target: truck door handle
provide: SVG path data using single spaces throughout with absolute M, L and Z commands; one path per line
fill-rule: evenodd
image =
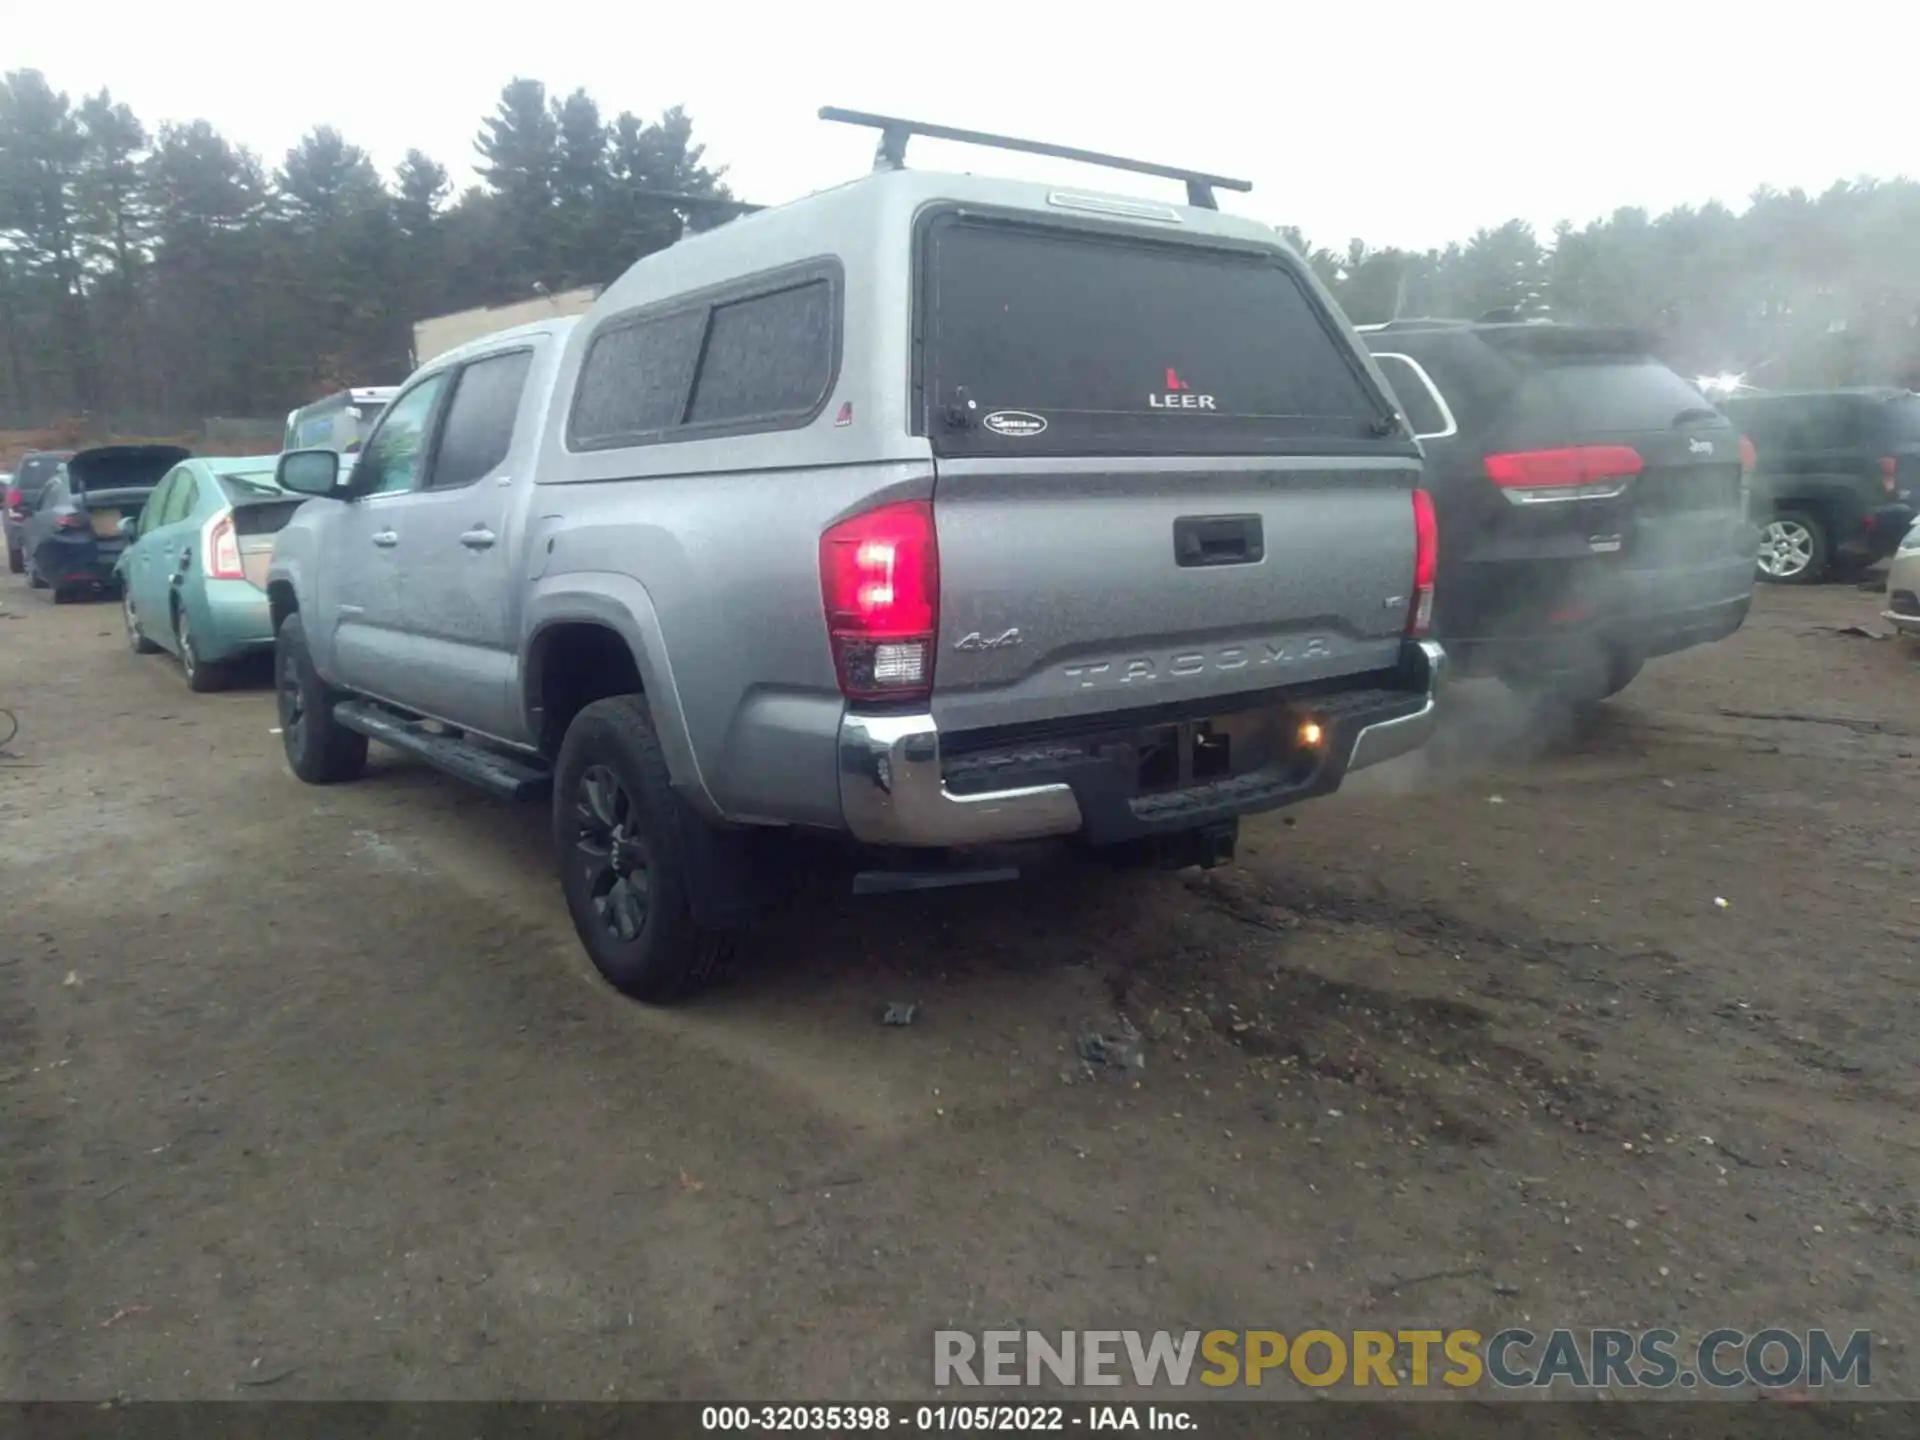
M 459 538 L 461 543 L 469 549 L 484 550 L 491 547 L 497 538 L 494 532 L 482 524 L 461 534 Z
M 398 532 L 388 529 L 375 533 L 371 538 L 374 545 L 383 548 L 391 548 L 398 544 Z
M 1258 563 L 1264 558 L 1263 521 L 1259 514 L 1179 517 L 1174 522 L 1173 532 L 1176 561 L 1181 568 Z

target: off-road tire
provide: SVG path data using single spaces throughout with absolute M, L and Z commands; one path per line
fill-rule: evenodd
M 691 900 L 698 878 L 691 870 L 698 862 L 688 843 L 688 827 L 699 824 L 676 793 L 643 697 L 621 696 L 593 702 L 572 719 L 561 744 L 553 785 L 553 837 L 564 897 L 580 938 L 596 968 L 615 989 L 644 1002 L 664 1003 L 690 995 L 720 975 L 733 949 L 730 932 L 701 928 L 694 920 Z M 644 911 L 632 937 L 622 937 L 619 925 L 634 918 L 610 887 L 628 886 L 623 898 L 632 899 L 635 870 L 644 876 Z M 591 782 L 619 822 L 609 828 L 588 794 Z M 610 780 L 618 799 L 607 799 Z
M 336 723 L 332 707 L 337 697 L 318 675 L 306 645 L 301 617 L 296 612 L 283 620 L 276 635 L 275 658 L 276 698 L 283 742 L 289 765 L 297 777 L 310 784 L 322 785 L 354 780 L 364 772 L 368 747 L 367 738 Z

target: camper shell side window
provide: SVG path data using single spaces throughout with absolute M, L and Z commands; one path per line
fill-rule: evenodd
M 583 452 L 806 428 L 819 416 L 838 379 L 842 353 L 845 280 L 839 261 L 821 257 L 611 317 L 588 340 L 571 401 L 565 438 L 570 451 Z

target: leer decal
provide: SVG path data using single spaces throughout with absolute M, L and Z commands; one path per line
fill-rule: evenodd
M 1215 396 L 1193 393 L 1189 384 L 1181 379 L 1173 367 L 1165 369 L 1166 391 L 1150 394 L 1148 399 L 1149 407 L 1156 409 L 1187 409 L 1212 411 L 1216 409 Z

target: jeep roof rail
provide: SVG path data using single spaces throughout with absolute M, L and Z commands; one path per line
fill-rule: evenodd
M 1449 317 L 1403 317 L 1387 321 L 1355 326 L 1356 331 L 1363 333 L 1392 332 L 1438 329 L 1466 329 L 1474 327 L 1479 322 Z
M 875 171 L 903 169 L 906 143 L 914 135 L 1043 156 L 1186 182 L 1188 203 L 1197 208 L 1218 210 L 1215 188 L 1243 193 L 1251 191 L 1251 182 L 1187 169 L 1124 158 L 1076 148 L 827 106 L 818 110 L 819 119 L 881 130 L 874 163 Z

